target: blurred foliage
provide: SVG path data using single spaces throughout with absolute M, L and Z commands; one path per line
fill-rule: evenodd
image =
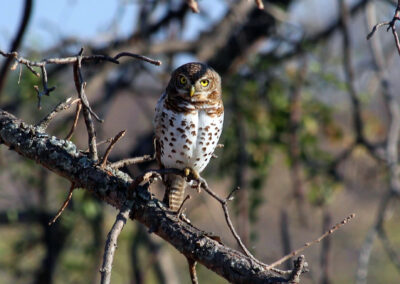
M 225 104 L 228 106 L 222 139 L 224 150 L 219 161 L 219 171 L 223 176 L 231 175 L 238 165 L 236 161 L 240 147 L 236 130 L 238 112 L 243 117 L 246 134 L 245 148 L 249 163 L 242 167 L 248 167 L 251 173 L 248 185 L 250 193 L 250 220 L 254 223 L 257 219 L 257 210 L 263 202 L 262 191 L 268 176 L 269 169 L 273 164 L 274 153 L 278 151 L 285 154 L 289 166 L 292 162 L 290 155 L 289 143 L 290 127 L 290 97 L 294 88 L 301 87 L 301 116 L 298 129 L 300 156 L 302 166 L 309 184 L 308 200 L 312 204 L 321 206 L 330 200 L 338 184 L 325 170 L 335 157 L 322 144 L 327 143 L 335 143 L 342 140 L 343 135 L 341 129 L 334 119 L 334 106 L 324 102 L 318 98 L 318 94 L 314 93 L 308 81 L 304 82 L 302 86 L 296 86 L 299 69 L 288 68 L 268 69 L 273 71 L 269 72 L 264 68 L 270 64 L 259 61 L 249 72 L 232 76 L 225 80 L 224 98 Z M 319 77 L 319 84 L 327 86 L 332 84 L 339 88 L 343 87 L 343 83 L 333 75 L 328 75 Z M 232 114 L 233 93 L 237 93 L 237 103 L 238 109 Z M 315 167 L 319 164 L 325 167 Z

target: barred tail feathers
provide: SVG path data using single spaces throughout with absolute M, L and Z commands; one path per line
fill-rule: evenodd
M 179 175 L 171 174 L 169 174 L 166 178 L 165 184 L 166 186 L 166 191 L 165 193 L 163 202 L 167 205 L 171 211 L 176 212 L 178 211 L 183 201 L 185 192 L 186 183 L 185 178 Z

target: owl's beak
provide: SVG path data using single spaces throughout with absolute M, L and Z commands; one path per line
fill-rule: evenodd
M 190 94 L 189 92 L 190 96 L 191 97 L 194 95 L 195 91 L 195 86 L 191 85 L 190 90 Z

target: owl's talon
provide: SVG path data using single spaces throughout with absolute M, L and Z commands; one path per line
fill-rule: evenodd
M 187 177 L 191 176 L 191 178 L 195 180 L 199 180 L 200 178 L 200 177 L 199 173 L 195 170 L 191 168 L 187 167 L 183 169 L 185 177 Z

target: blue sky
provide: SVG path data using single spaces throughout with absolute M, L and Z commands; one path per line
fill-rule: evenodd
M 39 0 L 34 2 L 33 13 L 30 22 L 28 30 L 24 39 L 24 45 L 31 48 L 38 49 L 44 49 L 56 44 L 60 38 L 74 37 L 84 41 L 91 40 L 96 42 L 107 41 L 108 38 L 115 38 L 115 35 L 122 36 L 129 34 L 132 30 L 140 3 L 142 1 L 128 0 L 115 0 L 111 1 L 87 0 Z M 23 10 L 24 0 L 7 1 L 7 3 L 0 11 L 0 48 L 4 50 L 8 50 L 10 42 L 15 35 Z M 207 20 L 215 21 L 224 13 L 225 1 L 221 0 L 202 0 L 199 7 L 204 7 L 209 17 Z M 191 26 L 205 28 L 203 16 L 198 15 L 190 15 Z M 198 30 L 192 30 L 183 34 L 186 39 L 194 38 L 201 28 Z M 118 18 L 117 24 L 113 25 L 114 18 Z M 206 8 L 211 5 L 212 9 Z
M 44 48 L 54 44 L 61 37 L 76 37 L 84 40 L 95 37 L 108 31 L 118 10 L 120 1 L 72 0 L 59 0 L 55 1 L 47 0 L 34 1 L 33 13 L 24 42 L 28 47 Z M 0 48 L 7 49 L 10 41 L 13 37 L 16 31 L 23 12 L 23 5 L 24 1 L 20 0 L 9 1 L 4 9 L 0 9 Z M 124 6 L 125 8 L 119 23 L 118 32 L 119 35 L 129 32 L 133 22 L 134 12 L 137 8 L 137 4 L 129 4 Z M 98 2 L 102 2 L 100 6 Z

